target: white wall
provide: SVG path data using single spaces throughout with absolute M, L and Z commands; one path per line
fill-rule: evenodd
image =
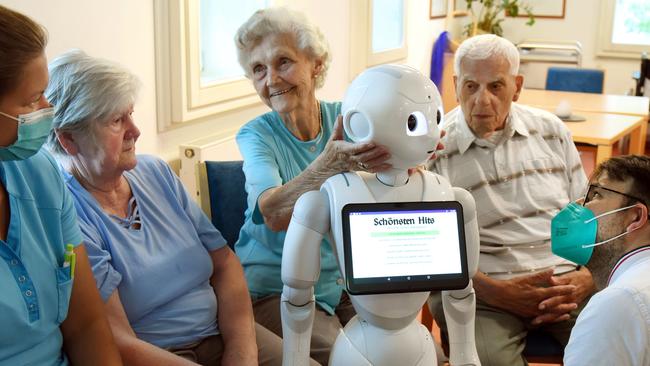
M 216 118 L 200 120 L 185 126 L 161 133 L 157 133 L 153 15 L 153 1 L 167 1 L 159 0 L 1 0 L 2 4 L 30 16 L 48 29 L 50 37 L 47 54 L 50 59 L 71 48 L 79 48 L 94 56 L 106 58 L 119 62 L 141 78 L 143 86 L 136 108 L 135 116 L 142 133 L 137 147 L 140 153 L 154 154 L 170 161 L 178 158 L 178 144 L 186 142 L 237 127 L 266 110 L 263 106 L 233 112 Z M 349 1 L 355 0 L 283 0 L 291 7 L 304 12 L 322 29 L 329 41 L 332 49 L 333 59 L 326 84 L 318 93 L 319 98 L 327 100 L 341 100 L 348 82 L 349 36 Z M 432 43 L 444 27 L 444 20 L 428 20 L 429 0 L 408 0 L 408 26 L 407 33 L 409 50 L 407 62 L 428 75 Z
M 3 0 L 2 4 L 28 15 L 46 27 L 50 36 L 47 52 L 49 60 L 70 48 L 79 48 L 91 55 L 110 59 L 119 62 L 141 78 L 143 86 L 136 108 L 135 116 L 142 133 L 138 142 L 138 152 L 155 154 L 171 161 L 178 157 L 178 144 L 237 127 L 266 110 L 263 106 L 233 112 L 218 118 L 201 120 L 186 126 L 158 134 L 156 122 L 156 102 L 153 17 L 153 1 L 166 1 L 164 0 Z M 319 98 L 330 100 L 341 99 L 349 82 L 348 78 L 349 40 L 348 36 L 349 10 L 348 0 L 285 0 L 290 6 L 304 12 L 322 29 L 329 41 L 332 49 L 333 59 L 327 82 L 318 93 Z M 410 0 L 408 31 L 409 43 L 409 63 L 428 73 L 428 65 L 433 39 L 442 31 L 443 21 L 428 19 L 429 0 Z
M 113 0 L 109 1 L 93 0 L 2 0 L 2 4 L 29 16 L 46 27 L 49 34 L 49 42 L 46 52 L 49 60 L 71 48 L 79 48 L 92 56 L 107 58 L 120 63 L 129 69 L 141 79 L 143 87 L 135 108 L 135 116 L 142 133 L 137 146 L 139 152 L 161 154 L 164 139 L 156 135 L 155 83 L 153 13 L 153 1 L 133 0 Z
M 533 38 L 555 40 L 577 40 L 582 43 L 583 51 L 582 66 L 588 68 L 605 69 L 605 94 L 625 94 L 634 85 L 631 77 L 632 71 L 638 71 L 640 67 L 640 54 L 638 60 L 596 57 L 596 48 L 599 24 L 603 23 L 599 20 L 601 0 L 566 0 L 566 5 L 565 19 L 536 19 L 536 23 L 531 27 L 525 25 L 526 18 L 507 19 L 503 24 L 505 37 L 516 43 L 527 38 Z

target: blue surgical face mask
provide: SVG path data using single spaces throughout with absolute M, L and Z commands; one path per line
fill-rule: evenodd
M 21 160 L 26 159 L 37 153 L 49 135 L 54 115 L 54 109 L 51 107 L 32 112 L 28 114 L 20 115 L 17 118 L 0 111 L 0 115 L 10 118 L 18 122 L 17 140 L 11 145 L 4 147 L 0 147 L 0 161 Z
M 597 216 L 588 208 L 573 202 L 571 202 L 552 219 L 551 226 L 551 238 L 552 252 L 556 255 L 574 262 L 581 265 L 586 265 L 589 261 L 593 252 L 593 247 L 607 243 L 612 241 L 627 234 L 627 231 L 606 240 L 596 243 L 597 227 L 597 219 L 601 217 L 635 207 L 635 205 L 624 207 L 606 212 Z

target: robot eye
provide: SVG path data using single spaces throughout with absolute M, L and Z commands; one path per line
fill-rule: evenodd
M 418 111 L 415 111 L 409 115 L 407 119 L 406 128 L 406 134 L 409 136 L 419 136 L 424 135 L 428 133 L 429 129 L 426 116 L 422 112 Z
M 412 114 L 408 116 L 407 126 L 408 130 L 412 132 L 416 130 L 417 126 L 417 118 Z
M 436 120 L 438 125 L 439 125 L 442 119 L 442 115 L 440 111 L 440 110 L 437 111 Z

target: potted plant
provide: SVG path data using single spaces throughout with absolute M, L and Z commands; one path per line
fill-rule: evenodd
M 532 26 L 535 20 L 530 6 L 522 3 L 520 0 L 466 0 L 467 10 L 473 22 L 466 25 L 463 30 L 463 34 L 469 37 L 482 33 L 491 33 L 499 36 L 503 36 L 503 30 L 501 24 L 505 19 L 505 17 L 517 17 L 520 13 L 523 10 L 529 18 L 525 25 Z M 478 14 L 475 11 L 480 7 Z

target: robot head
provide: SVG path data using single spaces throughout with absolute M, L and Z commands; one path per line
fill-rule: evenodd
M 439 126 L 442 122 L 443 116 L 442 101 L 439 93 L 432 81 L 415 69 L 404 65 L 380 65 L 366 70 L 357 77 L 348 88 L 342 105 L 343 121 L 345 133 L 355 142 L 372 142 L 389 147 L 391 157 L 388 162 L 396 169 L 405 170 L 425 163 L 434 152 L 440 138 Z

